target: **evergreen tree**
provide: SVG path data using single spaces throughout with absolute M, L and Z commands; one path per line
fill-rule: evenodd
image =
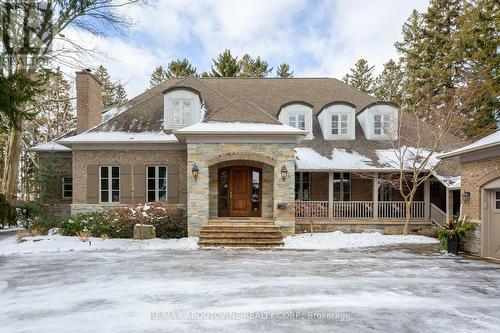
M 103 107 L 106 107 L 115 104 L 114 93 L 115 92 L 114 85 L 112 84 L 110 76 L 106 68 L 102 65 L 100 65 L 95 72 L 94 76 L 100 81 L 102 89 L 102 103 Z
M 293 76 L 294 71 L 291 71 L 290 66 L 290 65 L 286 63 L 283 63 L 279 65 L 277 69 L 277 77 L 284 78 L 292 78 Z
M 356 63 L 354 67 L 350 69 L 350 73 L 348 73 L 341 79 L 346 83 L 370 95 L 373 91 L 374 84 L 374 80 L 373 74 L 374 66 L 369 66 L 367 61 L 364 59 L 359 59 Z
M 185 57 L 183 60 L 179 59 L 171 61 L 168 65 L 168 70 L 167 68 L 166 77 L 169 78 L 181 78 L 185 77 L 189 75 L 196 75 L 196 67 L 192 66 L 192 65 Z
M 241 70 L 240 77 L 258 77 L 262 78 L 267 76 L 272 70 L 272 68 L 268 68 L 268 62 L 264 61 L 259 57 L 253 59 L 249 54 L 245 54 L 241 59 L 239 63 Z
M 118 104 L 122 104 L 128 101 L 126 91 L 121 83 L 119 83 L 115 85 L 114 90 L 114 94 L 115 102 Z
M 403 73 L 400 67 L 394 60 L 390 59 L 387 63 L 384 64 L 384 68 L 380 75 L 377 78 L 375 82 L 374 95 L 383 100 L 394 104 L 400 106 L 402 101 L 402 87 Z
M 164 81 L 168 78 L 167 75 L 166 71 L 164 70 L 162 66 L 157 66 L 159 67 L 156 67 L 151 75 L 150 82 L 150 88 L 151 88 L 159 84 Z
M 211 68 L 211 73 L 209 74 L 213 77 L 236 77 L 240 75 L 241 69 L 240 63 L 238 61 L 237 57 L 232 57 L 230 50 L 226 49 L 223 53 L 218 56 L 217 59 L 212 59 L 214 64 Z

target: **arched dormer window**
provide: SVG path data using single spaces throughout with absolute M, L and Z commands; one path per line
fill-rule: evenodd
M 382 140 L 397 139 L 398 117 L 399 116 L 397 107 L 391 104 L 383 102 L 378 102 L 365 107 L 358 115 L 358 119 L 368 140 Z
M 177 88 L 177 89 L 166 91 L 164 94 L 164 129 L 177 129 L 189 126 L 200 121 L 201 105 L 200 95 L 196 92 L 189 89 Z
M 355 140 L 355 106 L 349 103 L 341 102 L 335 102 L 337 103 L 332 103 L 324 107 L 318 116 L 323 135 L 326 140 Z
M 308 104 L 300 102 L 293 102 L 285 105 L 281 108 L 278 119 L 284 124 L 297 128 L 304 130 L 308 133 L 304 139 L 313 139 L 312 126 L 312 106 Z

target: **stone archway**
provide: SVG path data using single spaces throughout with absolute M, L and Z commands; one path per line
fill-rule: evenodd
M 277 163 L 277 159 L 271 156 L 263 154 L 251 152 L 229 152 L 225 153 L 222 153 L 212 158 L 207 160 L 206 162 L 209 167 L 213 165 L 218 164 L 225 162 L 232 161 L 252 161 L 267 164 L 274 167 Z

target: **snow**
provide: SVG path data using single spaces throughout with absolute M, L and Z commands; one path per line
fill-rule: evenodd
M 81 134 L 59 140 L 59 142 L 64 144 L 79 143 L 107 143 L 109 142 L 118 143 L 177 143 L 178 141 L 175 135 L 162 132 L 141 132 L 137 133 L 127 132 L 86 132 Z
M 285 243 L 284 247 L 290 249 L 316 249 L 329 250 L 346 249 L 393 245 L 400 244 L 435 244 L 439 242 L 436 239 L 424 236 L 410 235 L 406 236 L 400 235 L 383 235 L 377 232 L 371 233 L 353 233 L 347 234 L 340 231 L 336 231 L 331 233 L 314 233 L 311 237 L 311 234 L 307 233 L 286 237 L 284 240 Z
M 90 242 L 83 242 L 77 237 L 55 235 L 45 236 L 25 237 L 26 241 L 18 244 L 14 236 L 0 241 L 0 255 L 24 254 L 29 253 L 63 252 L 72 251 L 87 251 L 110 250 L 125 250 L 129 251 L 146 250 L 164 250 L 197 249 L 198 237 L 190 237 L 178 239 L 158 239 L 145 240 L 123 239 L 112 239 L 90 238 Z
M 458 149 L 445 153 L 439 155 L 439 158 L 451 157 L 454 156 L 459 155 L 463 153 L 469 152 L 485 148 L 500 145 L 500 129 L 495 132 L 473 143 Z
M 124 105 L 120 105 L 122 106 L 117 106 L 113 107 L 106 111 L 102 114 L 102 119 L 101 124 L 118 115 L 129 109 Z
M 233 134 L 238 134 L 242 135 L 249 134 L 277 134 L 306 135 L 305 131 L 283 124 L 274 124 L 252 123 L 228 122 L 199 122 L 187 127 L 177 130 L 176 133 L 183 134 L 212 134 L 216 133 Z
M 24 228 L 20 227 L 7 227 L 0 229 L 0 234 L 3 233 L 7 233 L 16 231 L 20 231 L 25 230 Z
M 446 188 L 453 189 L 460 189 L 461 187 L 461 177 L 459 176 L 443 176 L 436 173 L 432 173 Z
M 52 141 L 50 142 L 49 142 L 37 145 L 31 148 L 30 147 L 30 151 L 40 152 L 49 151 L 71 151 L 71 148 L 67 147 L 64 146 L 53 141 Z
M 0 295 L 2 332 L 215 332 L 418 332 L 473 332 L 500 332 L 500 268 L 497 264 L 438 253 L 435 245 L 400 246 L 394 247 L 320 251 L 232 249 L 160 251 L 85 251 L 4 256 L 0 258 Z M 222 313 L 242 315 L 240 319 L 217 320 Z
M 311 148 L 300 147 L 295 148 L 296 156 L 296 165 L 298 170 L 368 170 L 382 170 L 391 171 L 400 169 L 400 163 L 397 154 L 403 154 L 405 169 L 409 170 L 413 169 L 413 161 L 417 158 L 422 159 L 431 153 L 424 149 L 419 149 L 412 147 L 403 147 L 398 151 L 391 149 L 376 149 L 375 152 L 377 159 L 373 160 L 353 150 L 349 151 L 345 149 L 333 148 L 330 158 L 323 156 Z M 425 169 L 431 169 L 440 161 L 433 153 L 428 161 Z M 417 160 L 416 167 L 420 166 Z

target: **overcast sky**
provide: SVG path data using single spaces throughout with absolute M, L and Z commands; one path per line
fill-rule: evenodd
M 112 77 L 123 82 L 130 98 L 148 88 L 150 74 L 157 65 L 164 65 L 175 58 L 188 58 L 200 72 L 209 70 L 213 59 L 226 48 L 239 57 L 246 53 L 254 57 L 260 56 L 273 67 L 273 77 L 277 65 L 283 62 L 289 62 L 297 77 L 342 77 L 358 58 L 364 57 L 380 71 L 383 65 L 389 58 L 397 58 L 393 43 L 401 38 L 401 28 L 415 7 L 419 12 L 426 9 L 429 0 L 253 0 L 249 1 L 221 0 L 157 0 L 147 7 L 128 7 L 127 14 L 135 23 L 125 34 L 99 38 L 79 33 L 78 38 L 86 45 L 94 47 L 106 55 L 89 61 L 88 66 L 94 68 L 103 63 L 108 69 Z M 68 74 L 75 71 L 67 69 Z

